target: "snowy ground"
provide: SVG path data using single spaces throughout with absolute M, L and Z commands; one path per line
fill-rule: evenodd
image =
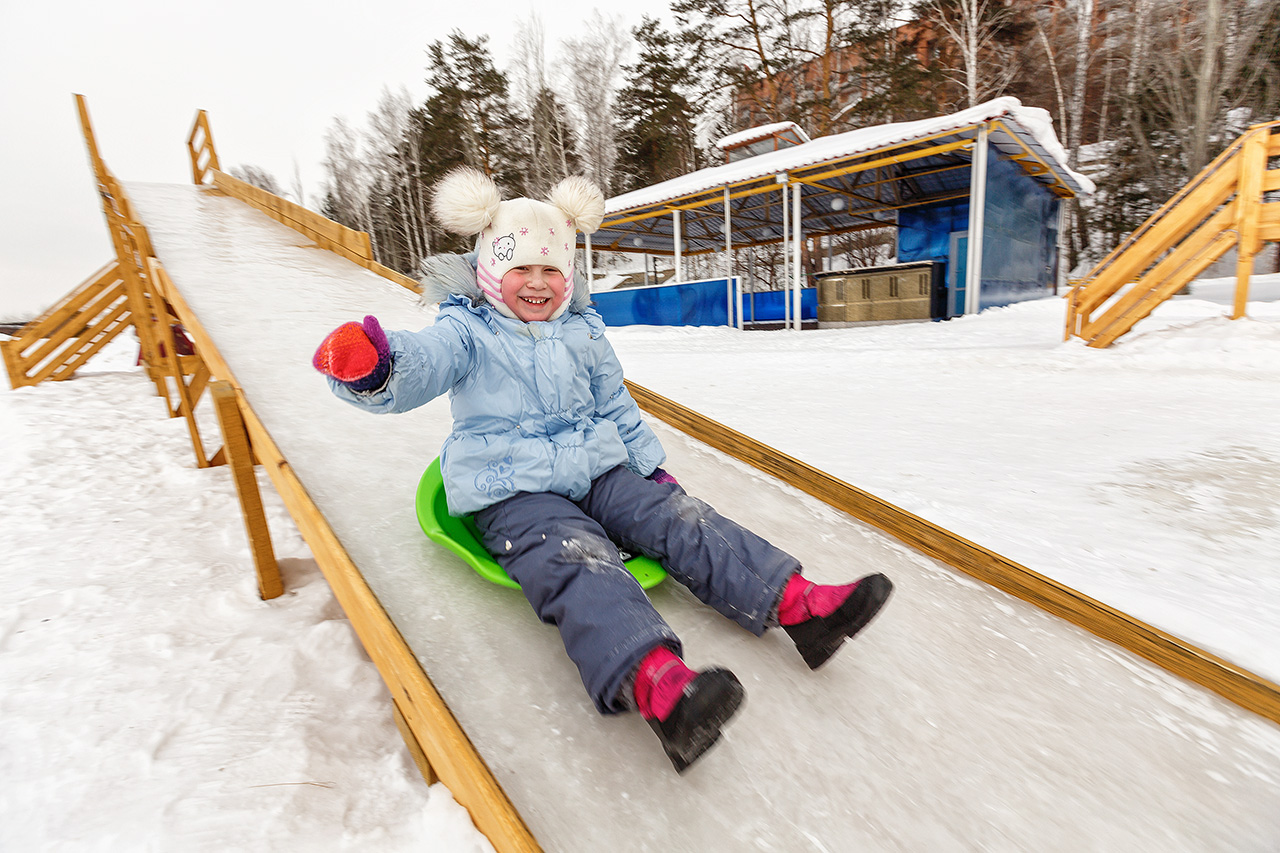
M 721 329 L 624 328 L 609 332 L 628 378 L 1027 566 L 1271 679 L 1280 682 L 1280 458 L 1275 429 L 1280 420 L 1280 275 L 1254 277 L 1248 320 L 1226 320 L 1235 279 L 1196 282 L 1190 294 L 1167 302 L 1109 350 L 1061 340 L 1065 305 L 1053 297 L 950 321 L 802 332 L 741 334 Z
M 182 420 L 166 420 L 128 346 L 103 354 L 76 381 L 0 393 L 0 471 L 6 520 L 0 543 L 11 564 L 0 585 L 0 850 L 489 850 L 445 788 L 423 786 L 396 734 L 387 695 L 267 480 L 261 482 L 289 593 L 271 603 L 258 600 L 234 490 L 225 469 L 196 470 Z M 610 333 L 629 377 L 984 545 L 1269 677 L 1280 680 L 1280 458 L 1273 432 L 1280 419 L 1280 276 L 1257 278 L 1250 321 L 1221 320 L 1230 284 L 1202 281 L 1108 351 L 1060 341 L 1062 303 L 1048 299 L 950 322 L 797 333 L 737 333 L 716 329 L 617 329 Z
M 137 344 L 121 341 L 71 381 L 0 392 L 0 484 L 5 522 L 0 528 L 0 548 L 10 565 L 0 582 L 0 851 L 42 851 L 483 851 L 493 849 L 442 785 L 425 786 L 395 730 L 390 698 L 267 478 L 260 481 L 288 593 L 270 603 L 259 600 L 235 492 L 227 468 L 197 470 L 183 419 L 168 420 L 145 375 L 132 366 Z M 219 435 L 215 419 L 203 429 L 210 443 Z

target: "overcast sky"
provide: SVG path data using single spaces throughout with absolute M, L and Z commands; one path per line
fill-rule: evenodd
M 367 0 L 363 2 L 228 0 L 206 5 L 161 0 L 121 0 L 117 2 L 0 0 L 0 320 L 24 317 L 50 305 L 113 257 L 74 108 L 73 93 L 86 95 L 102 156 L 113 173 L 123 181 L 190 182 L 185 142 L 197 109 L 207 109 L 223 168 L 252 163 L 272 173 L 284 188 L 292 187 L 295 160 L 308 195 L 320 187 L 324 132 L 338 114 L 362 127 L 385 87 L 406 86 L 416 101 L 425 96 L 425 46 L 458 28 L 471 37 L 487 34 L 496 65 L 507 68 L 515 29 L 536 12 L 547 35 L 547 54 L 554 58 L 560 39 L 586 35 L 582 20 L 597 8 L 630 29 L 646 14 L 667 18 L 668 0 L 633 0 L 617 4 L 595 0 L 512 0 L 504 3 L 449 0 Z

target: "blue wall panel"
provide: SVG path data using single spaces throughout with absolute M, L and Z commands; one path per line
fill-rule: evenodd
M 610 326 L 641 325 L 729 325 L 729 280 L 723 278 L 695 282 L 620 289 L 592 294 L 593 306 Z M 746 321 L 782 321 L 784 317 L 784 294 L 781 290 L 743 294 L 743 311 Z M 801 289 L 801 320 L 817 318 L 817 294 L 815 288 Z
M 727 280 L 722 278 L 711 280 L 679 284 L 629 288 L 592 294 L 593 306 L 610 326 L 637 325 L 728 325 Z
M 1050 294 L 1056 277 L 1059 199 L 1043 185 L 1031 178 L 1016 163 L 1001 156 L 994 148 L 989 151 L 984 224 L 980 309 L 1005 305 Z

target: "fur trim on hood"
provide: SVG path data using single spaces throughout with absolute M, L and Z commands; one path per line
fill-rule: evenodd
M 419 279 L 422 285 L 422 293 L 420 301 L 422 305 L 437 305 L 453 294 L 470 300 L 473 307 L 488 303 L 477 282 L 475 264 L 477 255 L 473 252 L 461 255 L 454 254 L 432 256 L 422 261 Z M 574 285 L 567 311 L 573 313 L 583 313 L 590 305 L 591 295 L 584 277 L 575 270 Z

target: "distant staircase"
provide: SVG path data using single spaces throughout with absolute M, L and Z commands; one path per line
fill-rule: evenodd
M 1280 121 L 1252 126 L 1118 246 L 1068 293 L 1066 337 L 1079 336 L 1091 347 L 1107 347 L 1166 300 L 1177 293 L 1233 247 L 1238 250 L 1237 285 L 1231 318 L 1243 318 L 1253 260 L 1264 242 L 1280 240 L 1280 199 L 1268 202 L 1266 194 L 1280 192 L 1280 164 L 1272 162 L 1280 156 Z

